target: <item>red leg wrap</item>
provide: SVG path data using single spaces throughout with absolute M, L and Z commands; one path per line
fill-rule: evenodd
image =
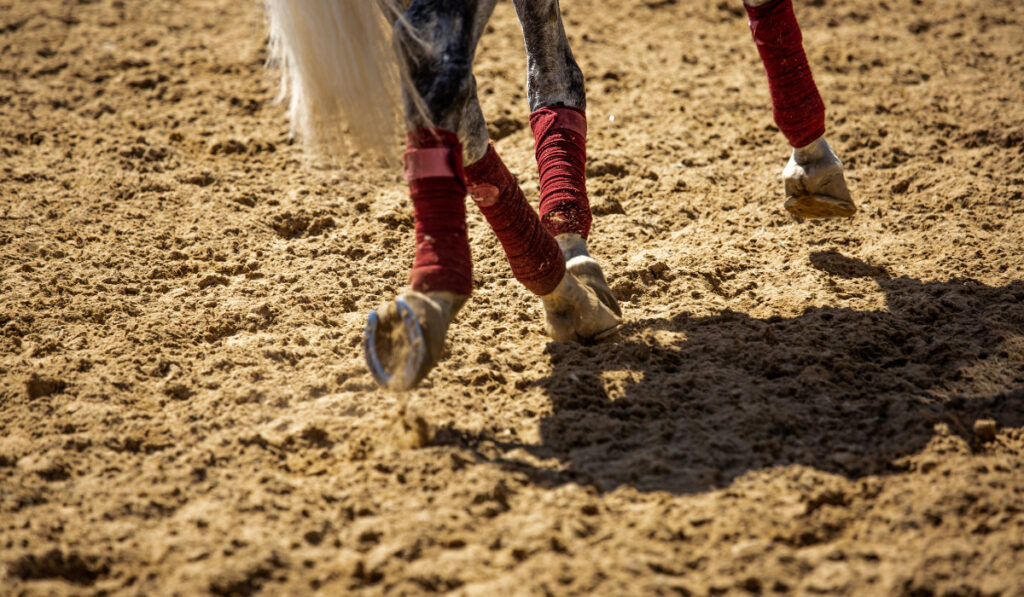
M 537 214 L 529 204 L 515 178 L 503 163 L 492 144 L 483 158 L 465 168 L 469 191 L 502 245 L 514 276 L 529 290 L 538 295 L 546 295 L 553 291 L 565 274 L 565 262 L 558 245 L 553 236 L 542 226 Z
M 462 165 L 462 148 L 455 133 L 441 129 L 417 129 L 407 133 L 407 150 L 405 154 L 405 174 L 409 184 L 414 213 L 416 246 L 414 264 L 409 276 L 412 289 L 420 292 L 443 291 L 469 296 L 472 289 L 472 266 L 465 217 L 465 176 Z
M 565 106 L 553 106 L 538 109 L 530 115 L 530 122 L 535 138 L 535 154 L 539 169 L 540 205 L 540 219 L 551 234 L 576 233 L 586 238 L 589 234 L 592 218 L 585 185 L 586 143 L 586 118 L 583 110 Z
M 793 10 L 792 0 L 777 0 L 760 6 L 746 6 L 751 31 L 766 70 L 772 99 L 774 120 L 793 147 L 805 147 L 825 133 L 825 109 L 812 75 L 802 44 L 802 35 Z

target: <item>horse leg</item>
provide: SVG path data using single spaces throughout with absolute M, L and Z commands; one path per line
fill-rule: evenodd
M 856 212 L 844 176 L 843 165 L 825 140 L 825 108 L 812 76 L 802 44 L 802 37 L 792 6 L 792 0 L 744 0 L 751 30 L 768 77 L 775 121 L 794 149 L 783 174 L 786 197 L 785 208 L 795 216 L 806 218 L 850 217 Z
M 530 206 L 514 176 L 509 172 L 492 144 L 483 158 L 465 167 L 470 194 L 501 242 L 514 275 L 524 286 L 542 299 L 546 313 L 546 331 L 552 338 L 562 341 L 581 341 L 601 338 L 613 332 L 620 323 L 620 317 L 601 301 L 597 294 L 568 269 L 561 245 L 542 224 L 537 212 Z
M 557 340 L 588 340 L 602 337 L 617 329 L 621 317 L 603 303 L 596 293 L 566 268 L 566 258 L 562 253 L 561 238 L 557 241 L 526 200 L 515 178 L 503 163 L 492 143 L 478 160 L 467 153 L 466 179 L 469 185 L 469 192 L 501 242 L 514 276 L 529 290 L 540 297 L 545 307 L 547 333 Z M 474 95 L 464 113 L 464 118 L 473 122 L 483 122 L 478 100 Z M 589 209 L 584 214 L 589 217 Z
M 466 108 L 476 97 L 471 68 L 476 43 L 493 6 L 495 0 L 413 0 L 396 22 L 393 40 L 403 71 L 403 96 L 406 114 L 407 148 L 404 161 L 414 212 L 416 247 L 413 267 L 410 273 L 410 290 L 374 311 L 369 320 L 364 343 L 367 360 L 375 379 L 384 387 L 399 390 L 413 388 L 440 359 L 448 327 L 472 291 L 472 267 L 465 220 L 466 181 L 463 165 L 464 157 L 477 158 L 487 149 L 487 136 L 482 117 L 466 117 Z
M 558 0 L 513 0 L 522 27 L 527 54 L 527 87 L 540 179 L 540 217 L 544 226 L 555 238 L 566 262 L 566 269 L 572 275 L 566 286 L 544 299 L 550 329 L 565 328 L 573 321 L 610 321 L 609 316 L 621 321 L 621 310 L 608 285 L 600 266 L 588 253 L 587 242 L 592 220 L 585 182 L 586 100 L 582 73 L 574 58 L 563 28 Z M 589 306 L 591 292 L 607 310 L 595 310 Z

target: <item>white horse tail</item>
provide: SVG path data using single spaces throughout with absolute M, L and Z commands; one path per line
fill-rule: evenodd
M 386 17 L 401 14 L 396 0 L 265 0 L 270 26 L 270 63 L 281 68 L 281 99 L 287 97 L 292 134 L 297 134 L 309 151 L 332 157 L 342 156 L 344 148 L 360 150 L 389 159 L 393 157 L 398 130 L 396 125 L 402 104 L 399 94 L 400 71 L 391 44 L 391 25 Z

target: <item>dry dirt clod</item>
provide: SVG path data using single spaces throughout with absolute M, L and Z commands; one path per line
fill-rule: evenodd
M 989 419 L 977 419 L 973 425 L 973 434 L 978 440 L 984 443 L 990 442 L 995 440 L 997 431 L 997 424 L 995 420 Z

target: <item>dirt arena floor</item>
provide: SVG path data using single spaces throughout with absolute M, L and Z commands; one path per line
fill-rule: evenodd
M 398 172 L 352 157 L 336 168 L 307 162 L 292 141 L 266 58 L 262 6 L 254 0 L 0 0 L 0 595 L 462 594 L 467 595 L 1024 595 L 1024 7 L 1018 1 L 797 0 L 808 53 L 828 108 L 829 133 L 861 210 L 853 221 L 801 224 L 785 214 L 779 175 L 789 151 L 772 123 L 765 80 L 739 1 L 564 0 L 565 21 L 590 94 L 589 186 L 596 215 L 591 244 L 624 307 L 627 323 L 616 339 L 592 347 L 546 341 L 539 302 L 512 279 L 500 248 L 474 207 L 469 207 L 477 292 L 450 333 L 448 354 L 421 389 L 405 397 L 377 391 L 363 363 L 359 340 L 368 310 L 402 289 L 412 256 L 411 208 Z M 502 1 L 482 42 L 476 72 L 493 139 L 531 198 L 537 196 L 521 37 L 510 2 Z

